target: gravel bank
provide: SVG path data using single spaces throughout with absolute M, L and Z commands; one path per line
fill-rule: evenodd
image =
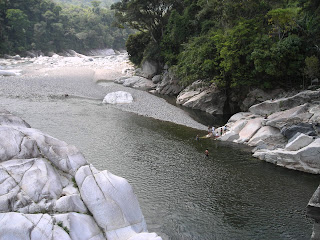
M 132 65 L 128 62 L 127 55 L 121 55 L 89 58 L 67 57 L 43 57 L 35 59 L 24 59 L 17 61 L 0 59 L 0 64 L 3 69 L 21 70 L 21 75 L 6 77 L 0 76 L 0 96 L 8 98 L 16 98 L 37 101 L 44 99 L 57 98 L 81 98 L 101 102 L 106 94 L 115 91 L 125 91 L 131 93 L 135 101 L 130 104 L 114 105 L 114 107 L 122 110 L 157 119 L 183 125 L 200 130 L 206 130 L 206 127 L 192 119 L 186 112 L 147 92 L 131 88 L 127 88 L 112 82 L 116 77 L 123 76 L 132 70 Z

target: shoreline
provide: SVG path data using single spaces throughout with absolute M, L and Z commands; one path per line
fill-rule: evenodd
M 6 68 L 8 69 L 21 71 L 15 76 L 4 76 L 0 77 L 1 80 L 7 87 L 2 86 L 2 95 L 6 96 L 7 92 L 12 92 L 11 96 L 30 98 L 54 96 L 61 98 L 64 96 L 77 97 L 88 99 L 101 100 L 101 103 L 106 94 L 120 90 L 128 92 L 133 95 L 134 101 L 130 104 L 112 105 L 121 110 L 164 121 L 166 121 L 200 130 L 206 130 L 205 126 L 191 118 L 188 113 L 176 106 L 172 105 L 162 98 L 149 93 L 141 89 L 128 88 L 114 82 L 114 79 L 123 76 L 127 76 L 131 74 L 132 65 L 128 62 L 126 54 L 109 56 L 92 58 L 90 57 L 81 58 L 77 57 L 41 57 L 30 61 L 30 59 L 14 60 L 0 59 L 0 64 L 4 61 L 13 63 Z M 19 86 L 29 83 L 24 89 L 19 89 Z

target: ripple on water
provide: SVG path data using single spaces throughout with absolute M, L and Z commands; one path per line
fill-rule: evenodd
M 194 141 L 194 136 L 202 131 L 122 111 L 109 105 L 104 105 L 84 99 L 27 99 L 0 97 L 2 106 L 27 121 L 33 127 L 76 146 L 84 154 L 88 161 L 92 163 L 99 169 L 107 169 L 117 175 L 125 177 L 133 186 L 138 198 L 150 231 L 155 231 L 169 239 L 271 239 L 309 239 L 312 229 L 311 221 L 305 218 L 304 210 L 309 199 L 319 183 L 319 177 L 284 169 L 252 158 L 251 153 L 242 147 L 210 140 Z M 205 158 L 203 152 L 208 147 L 211 157 Z

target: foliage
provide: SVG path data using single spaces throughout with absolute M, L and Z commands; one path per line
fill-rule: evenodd
M 68 235 L 70 233 L 70 229 L 69 231 L 68 227 L 64 226 L 62 221 L 59 221 L 57 224 L 57 225 L 65 230 L 65 233 L 66 231 Z
M 315 58 L 320 59 L 320 2 L 316 0 L 266 0 L 262 1 L 256 0 L 226 0 L 222 1 L 218 0 L 173 0 L 161 1 L 123 0 L 113 5 L 119 23 L 124 23 L 150 37 L 149 43 L 142 49 L 140 45 L 130 44 L 131 58 L 138 56 L 135 61 L 141 61 L 145 58 L 157 59 L 161 64 L 167 64 L 174 69 L 181 80 L 181 84 L 187 84 L 199 79 L 209 82 L 214 82 L 220 87 L 241 89 L 257 86 L 267 88 L 275 88 L 280 86 L 285 88 L 300 87 L 305 72 L 308 76 L 317 70 Z M 146 51 L 152 48 L 153 51 Z
M 125 47 L 125 42 L 129 34 L 133 32 L 132 30 L 116 28 L 113 24 L 114 18 L 114 12 L 102 6 L 100 1 L 91 1 L 91 6 L 59 5 L 50 0 L 36 0 L 14 1 L 0 0 L 0 53 L 22 53 L 27 50 L 41 50 L 45 52 L 54 51 L 58 52 L 67 49 L 73 49 L 80 52 L 90 49 L 111 47 L 118 49 Z
M 312 80 L 318 77 L 320 77 L 320 63 L 319 59 L 316 56 L 312 55 L 314 56 L 307 57 L 305 60 L 305 70 L 304 70 L 306 75 Z
M 100 2 L 99 5 L 107 7 L 109 7 L 114 3 L 120 1 L 118 0 L 102 0 L 98 1 L 90 0 L 53 0 L 57 3 L 64 4 L 69 4 L 81 6 L 90 6 L 99 2 Z
M 130 61 L 136 65 L 138 65 L 140 64 L 142 60 L 144 55 L 143 54 L 146 48 L 146 47 L 150 40 L 149 35 L 143 32 L 141 32 L 134 34 L 130 35 L 126 43 L 126 46 L 129 56 Z
M 268 18 L 269 16 L 268 22 L 273 26 L 272 30 L 273 31 L 269 33 L 272 35 L 277 35 L 279 40 L 279 41 L 283 39 L 285 35 L 286 34 L 295 27 L 297 26 L 296 21 L 296 19 L 298 15 L 299 8 L 285 8 L 287 9 L 277 8 L 279 9 L 274 9 L 269 11 L 267 14 Z

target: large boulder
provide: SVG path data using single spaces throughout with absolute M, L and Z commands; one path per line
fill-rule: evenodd
M 228 123 L 233 123 L 238 121 L 239 120 L 245 119 L 251 115 L 252 115 L 251 113 L 247 112 L 241 112 L 237 113 L 231 116 L 229 120 L 228 119 Z
M 269 126 L 263 126 L 252 136 L 248 142 L 248 145 L 251 146 L 258 146 L 261 141 L 262 141 L 269 146 L 273 148 L 276 148 L 283 147 L 286 140 L 280 132 L 280 130 L 276 128 Z
M 133 102 L 133 98 L 131 94 L 127 92 L 122 91 L 118 91 L 116 92 L 109 93 L 104 97 L 103 102 L 103 103 L 116 104 L 120 104 L 131 103 Z
M 100 228 L 102 228 L 108 239 L 114 239 L 117 237 L 120 239 L 127 239 L 139 232 L 147 232 L 145 221 L 140 209 L 137 198 L 133 192 L 132 188 L 125 179 L 116 176 L 107 171 L 100 172 L 92 166 L 87 165 L 80 168 L 76 175 L 76 180 L 79 187 L 82 198 L 95 219 Z M 128 199 L 130 199 L 130 204 L 128 204 Z
M 107 171 L 99 171 L 89 164 L 83 156 L 75 147 L 32 128 L 18 118 L 14 118 L 7 111 L 0 109 L 0 164 L 0 239 L 21 240 L 36 240 L 40 239 L 57 240 L 127 240 L 131 239 L 162 240 L 156 233 L 149 233 L 137 199 L 132 188 L 125 179 L 116 176 Z
M 26 214 L 10 212 L 11 213 L 0 213 L 0 226 L 1 224 L 0 233 L 1 239 L 6 240 L 21 240 L 25 239 L 34 240 L 86 240 L 90 239 L 95 240 L 105 240 L 103 233 L 96 224 L 93 218 L 89 215 L 76 213 L 58 214 L 51 216 L 47 214 Z
M 240 143 L 248 142 L 253 135 L 262 127 L 262 118 L 256 118 L 248 121 L 244 128 L 239 132 L 239 139 L 236 141 Z
M 158 71 L 158 65 L 155 61 L 149 60 L 147 60 L 142 63 L 142 67 L 143 77 L 150 79 L 156 75 Z
M 270 115 L 266 121 L 265 125 L 276 127 L 276 128 L 281 129 L 287 126 L 298 124 L 302 122 L 308 122 L 308 121 L 312 115 L 312 114 L 308 112 L 308 108 L 309 106 L 308 104 L 304 104 L 284 111 L 274 113 Z
M 310 144 L 314 140 L 313 137 L 311 137 L 302 133 L 297 133 L 293 140 L 288 142 L 289 143 L 285 146 L 285 150 L 292 151 L 296 151 Z
M 163 95 L 175 96 L 179 94 L 182 91 L 184 87 L 180 85 L 179 84 L 179 80 L 175 75 L 172 70 L 168 69 L 169 70 L 165 70 L 162 76 L 162 80 L 156 87 L 156 93 Z
M 278 149 L 270 151 L 271 150 L 259 150 L 254 153 L 253 156 L 265 161 L 270 162 L 283 167 L 287 168 L 301 171 L 316 174 L 320 174 L 320 153 L 319 155 L 320 147 L 320 137 L 308 145 L 296 151 L 290 151 L 282 149 Z
M 21 127 L 25 127 L 30 128 L 30 125 L 24 121 L 24 120 L 19 117 L 12 114 L 4 109 L 1 109 L 0 107 L 0 125 L 15 126 Z
M 248 109 L 252 106 L 260 103 L 270 99 L 273 99 L 280 96 L 279 95 L 284 91 L 281 89 L 277 89 L 270 91 L 265 91 L 261 89 L 254 89 L 248 93 L 246 97 L 241 103 L 240 107 L 241 111 L 248 111 Z
M 287 139 L 291 139 L 293 137 L 298 133 L 302 133 L 309 136 L 317 136 L 317 134 L 313 127 L 313 125 L 308 123 L 297 123 L 299 124 L 288 126 L 290 127 L 285 127 L 281 129 L 281 132 Z
M 310 102 L 316 101 L 320 101 L 320 91 L 315 91 L 307 90 L 290 97 L 277 99 L 275 100 L 268 100 L 259 104 L 251 106 L 249 109 L 250 112 L 264 116 L 265 115 L 269 115 L 273 113 L 282 111 L 290 109 L 304 104 Z

